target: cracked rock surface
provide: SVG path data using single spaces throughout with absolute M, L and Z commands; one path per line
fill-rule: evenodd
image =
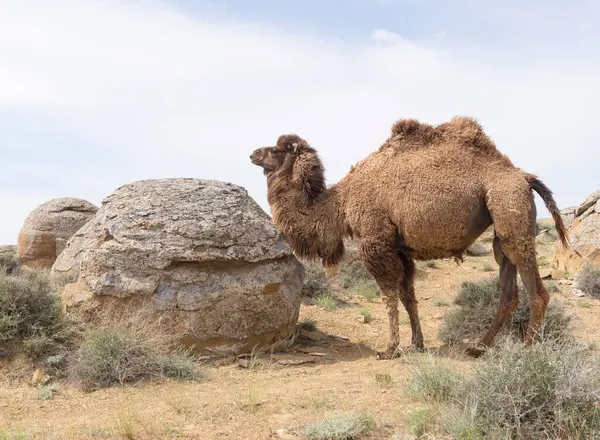
M 225 182 L 195 179 L 160 179 L 135 182 L 121 187 L 104 200 L 96 216 L 70 239 L 65 249 L 53 266 L 52 275 L 63 275 L 77 281 L 66 286 L 63 296 L 63 307 L 67 312 L 94 311 L 109 297 L 112 301 L 143 298 L 156 314 L 188 345 L 194 346 L 200 353 L 227 354 L 249 352 L 255 344 L 285 347 L 293 341 L 300 305 L 304 270 L 269 217 L 242 187 Z

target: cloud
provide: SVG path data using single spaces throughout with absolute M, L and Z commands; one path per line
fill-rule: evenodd
M 51 197 L 76 196 L 98 203 L 119 185 L 139 179 L 182 176 L 227 180 L 244 186 L 267 211 L 266 186 L 261 172 L 249 163 L 248 156 L 255 147 L 272 144 L 281 133 L 297 132 L 322 152 L 330 184 L 340 179 L 354 163 L 377 148 L 387 136 L 394 120 L 410 116 L 435 124 L 458 114 L 474 115 L 516 165 L 537 174 L 554 190 L 560 205 L 575 204 L 593 189 L 600 137 L 594 127 L 600 95 L 599 65 L 584 59 L 562 63 L 559 57 L 515 62 L 467 47 L 444 47 L 438 40 L 410 41 L 385 29 L 374 30 L 371 40 L 360 43 L 298 33 L 241 22 L 198 18 L 159 1 L 69 0 L 20 2 L 4 1 L 0 18 L 0 145 L 4 167 L 0 191 L 0 242 L 15 243 L 18 230 L 29 210 Z

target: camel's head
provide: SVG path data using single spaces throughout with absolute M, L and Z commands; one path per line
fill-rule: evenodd
M 285 170 L 289 171 L 289 175 L 297 182 L 302 182 L 306 193 L 310 197 L 317 195 L 325 190 L 324 171 L 320 160 L 317 155 L 316 150 L 311 147 L 304 139 L 294 134 L 287 134 L 279 137 L 275 146 L 259 148 L 250 155 L 250 159 L 252 163 L 263 168 L 265 175 L 269 176 L 274 173 Z M 288 175 L 288 173 L 278 173 L 279 176 Z
M 267 175 L 271 172 L 281 170 L 284 166 L 292 167 L 297 158 L 302 154 L 308 152 L 315 152 L 304 140 L 296 135 L 283 135 L 279 137 L 276 145 L 272 147 L 265 147 L 255 150 L 250 157 L 252 163 L 263 168 L 265 174 Z

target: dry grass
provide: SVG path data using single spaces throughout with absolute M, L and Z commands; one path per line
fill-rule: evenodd
M 346 413 L 344 414 L 338 414 L 324 420 L 312 423 L 306 427 L 304 434 L 308 440 L 354 440 L 371 431 L 375 426 L 375 422 L 372 416 L 364 414 Z
M 184 380 L 200 380 L 203 376 L 193 358 L 188 352 L 179 350 L 171 351 L 166 351 L 164 344 L 153 331 L 143 327 L 139 328 L 122 327 L 118 326 L 105 326 L 92 329 L 87 332 L 81 346 L 76 353 L 73 368 L 73 373 L 85 390 L 92 390 L 109 387 L 118 384 L 122 385 L 146 379 L 158 379 L 167 377 Z

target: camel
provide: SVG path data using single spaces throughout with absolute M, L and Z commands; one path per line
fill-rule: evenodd
M 390 135 L 380 148 L 359 162 L 336 185 L 326 186 L 323 166 L 316 150 L 297 134 L 280 135 L 275 145 L 257 149 L 250 156 L 251 163 L 262 168 L 267 179 L 268 200 L 274 221 L 297 256 L 302 259 L 320 260 L 325 267 L 338 265 L 344 253 L 344 237 L 356 238 L 359 242 L 359 257 L 376 281 L 387 309 L 389 324 L 389 342 L 385 351 L 377 353 L 377 359 L 390 359 L 399 353 L 398 299 L 402 302 L 411 321 L 411 349 L 423 351 L 424 344 L 414 287 L 415 260 L 454 258 L 461 261 L 467 248 L 492 224 L 494 228 L 493 253 L 499 267 L 501 291 L 498 308 L 489 329 L 477 344 L 469 347 L 466 352 L 477 357 L 485 351 L 519 302 L 516 278 L 518 272 L 530 297 L 530 318 L 524 341 L 526 347 L 533 343 L 543 322 L 549 298 L 538 271 L 535 246 L 536 214 L 533 191 L 539 194 L 553 217 L 559 239 L 567 248 L 569 239 L 552 192 L 538 177 L 514 166 L 509 158 L 501 153 L 476 120 L 469 117 L 456 117 L 435 127 L 412 119 L 402 119 L 393 124 Z

